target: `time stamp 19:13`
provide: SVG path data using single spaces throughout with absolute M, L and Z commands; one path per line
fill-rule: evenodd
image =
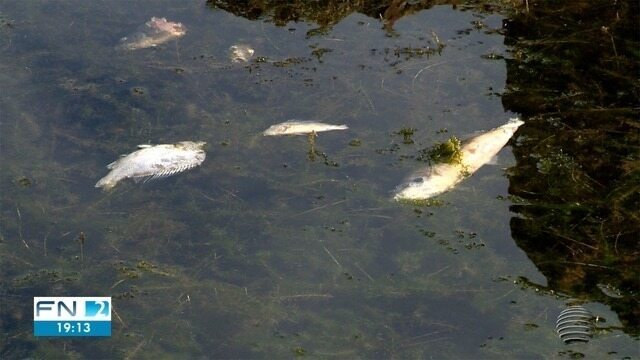
M 111 297 L 34 297 L 34 336 L 57 337 L 80 337 L 111 336 Z

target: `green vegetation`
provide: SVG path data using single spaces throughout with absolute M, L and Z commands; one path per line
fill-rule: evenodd
M 403 199 L 397 200 L 401 203 L 417 207 L 437 207 L 444 206 L 445 202 L 439 199 L 435 199 L 432 198 L 428 199 Z
M 400 135 L 403 137 L 403 143 L 406 144 L 413 144 L 414 142 L 413 138 L 412 137 L 417 129 L 409 127 L 403 127 L 403 128 L 396 132 L 395 134 Z
M 427 160 L 432 163 L 462 164 L 461 141 L 456 136 L 452 136 L 445 141 L 438 143 L 427 149 L 423 149 L 418 157 L 418 160 Z

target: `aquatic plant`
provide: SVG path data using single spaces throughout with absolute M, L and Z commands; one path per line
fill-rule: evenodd
M 395 134 L 400 135 L 403 137 L 403 143 L 406 144 L 413 144 L 414 140 L 411 138 L 414 134 L 417 129 L 409 127 L 403 127 L 403 128 L 396 132 Z
M 417 159 L 423 161 L 428 161 L 432 163 L 462 164 L 461 142 L 455 135 L 446 140 L 435 144 L 429 148 L 423 149 L 420 152 Z

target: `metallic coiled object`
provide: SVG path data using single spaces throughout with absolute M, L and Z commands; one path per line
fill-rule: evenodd
M 588 342 L 592 336 L 594 329 L 593 314 L 583 306 L 575 305 L 577 306 L 570 306 L 561 312 L 557 319 L 556 330 L 559 336 L 565 343 L 578 342 Z

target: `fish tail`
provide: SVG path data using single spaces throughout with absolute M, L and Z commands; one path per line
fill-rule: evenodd
M 509 124 L 513 124 L 519 126 L 525 123 L 518 117 L 513 117 L 512 119 L 511 117 L 507 123 Z

